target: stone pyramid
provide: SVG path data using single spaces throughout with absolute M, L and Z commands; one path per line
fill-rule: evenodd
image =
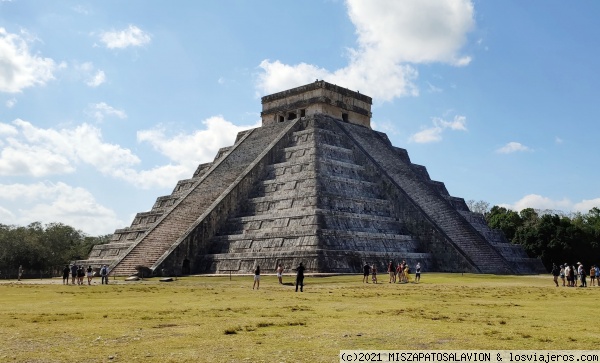
M 303 261 L 309 272 L 351 273 L 361 271 L 364 263 L 375 264 L 382 273 L 388 261 L 407 261 L 412 267 L 419 261 L 425 271 L 468 272 L 502 274 L 529 274 L 545 272 L 540 260 L 528 258 L 522 247 L 508 243 L 501 232 L 489 229 L 482 216 L 469 211 L 463 199 L 450 196 L 443 183 L 431 180 L 425 167 L 411 163 L 407 151 L 393 146 L 385 134 L 370 129 L 372 98 L 320 80 L 311 84 L 263 97 L 262 127 L 238 133 L 234 146 L 221 149 L 212 163 L 199 165 L 192 178 L 178 182 L 171 195 L 158 198 L 151 211 L 138 213 L 130 227 L 116 230 L 110 243 L 94 247 L 85 263 L 97 266 L 108 263 L 114 275 L 135 275 L 137 267 L 149 268 L 156 275 L 211 273 L 250 273 L 258 264 L 264 272 L 273 272 L 279 263 L 289 270 Z

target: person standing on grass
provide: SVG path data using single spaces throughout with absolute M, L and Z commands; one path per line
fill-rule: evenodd
M 279 264 L 276 271 L 277 272 L 277 276 L 279 283 L 279 284 L 283 284 L 282 282 L 282 278 L 283 268 L 281 264 Z
M 108 269 L 107 265 L 103 265 L 100 271 L 101 279 L 101 284 L 108 284 Z
M 70 269 L 68 265 L 65 265 L 65 268 L 63 270 L 63 285 L 68 285 L 69 283 L 69 277 Z
M 304 272 L 305 269 L 302 262 L 301 262 L 297 268 L 296 271 L 297 271 L 296 278 L 296 290 L 294 291 L 298 292 L 298 286 L 300 286 L 300 292 L 303 292 L 303 288 Z
M 86 270 L 87 274 L 88 285 L 91 285 L 91 283 L 93 276 L 93 270 L 91 266 L 88 266 L 87 271 Z
M 397 265 L 395 273 L 395 281 L 398 281 L 396 282 L 401 283 L 403 280 L 403 265 L 402 263 Z
M 365 265 L 363 267 L 363 283 L 368 283 L 369 276 L 371 268 L 370 267 L 366 262 Z
M 79 265 L 78 268 L 77 273 L 78 281 L 78 285 L 83 285 L 84 283 L 85 271 L 83 265 Z
M 77 266 L 74 264 L 72 264 L 70 269 L 71 271 L 72 285 L 74 285 L 77 283 L 75 282 L 77 275 Z
M 561 278 L 563 288 L 565 285 L 565 265 L 560 265 L 559 277 Z
M 257 291 L 259 289 L 260 281 L 260 267 L 258 264 L 256 268 L 254 271 L 254 276 L 253 291 L 256 286 Z
M 372 267 L 372 282 L 376 284 L 378 283 L 377 278 L 377 269 L 375 263 Z
M 419 283 L 420 281 L 421 271 L 421 267 L 420 262 L 417 262 L 417 264 L 415 268 L 415 283 Z
M 395 269 L 392 261 L 389 261 L 388 267 L 389 279 L 389 283 L 392 283 L 393 280 L 395 283 Z
M 23 273 L 23 269 L 22 265 L 19 265 L 18 272 L 18 281 L 20 281 L 22 277 Z
M 590 269 L 590 278 L 591 286 L 595 286 L 596 278 L 597 278 L 596 273 L 595 266 L 592 266 Z
M 553 277 L 553 280 L 557 288 L 559 286 L 558 282 L 558 278 L 560 274 L 560 270 L 558 266 L 557 266 L 554 262 L 551 271 L 551 273 Z
M 586 278 L 586 272 L 584 267 L 583 264 L 579 263 L 578 264 L 578 274 L 580 278 L 580 282 L 581 282 L 579 287 L 587 287 Z

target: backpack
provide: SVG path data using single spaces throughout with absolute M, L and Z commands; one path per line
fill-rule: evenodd
M 106 275 L 107 273 L 107 268 L 105 267 L 104 266 L 101 270 L 101 275 Z

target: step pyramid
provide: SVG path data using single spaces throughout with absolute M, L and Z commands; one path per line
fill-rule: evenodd
M 114 275 L 133 275 L 141 267 L 147 268 L 157 275 L 212 273 L 250 273 L 258 264 L 264 272 L 274 272 L 279 264 L 289 269 L 303 262 L 308 271 L 338 273 L 360 272 L 365 263 L 376 264 L 381 273 L 389 261 L 405 261 L 413 267 L 418 261 L 425 271 L 469 272 L 501 274 L 529 274 L 545 272 L 540 260 L 529 258 L 521 247 L 509 243 L 500 232 L 489 229 L 481 215 L 470 212 L 463 199 L 451 196 L 442 183 L 430 179 L 425 167 L 411 163 L 407 151 L 393 146 L 386 135 L 370 128 L 370 97 L 321 81 L 263 97 L 262 127 L 239 133 L 234 145 L 220 150 L 212 163 L 200 164 L 192 178 L 178 182 L 171 195 L 158 198 L 151 211 L 137 214 L 131 226 L 115 231 L 110 243 L 94 247 L 85 263 L 95 266 L 107 264 Z

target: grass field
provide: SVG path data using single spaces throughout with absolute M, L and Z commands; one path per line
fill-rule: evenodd
M 504 276 L 432 273 L 423 275 L 421 284 L 388 284 L 385 275 L 380 275 L 380 284 L 362 284 L 360 275 L 305 277 L 305 293 L 294 293 L 293 277 L 284 277 L 285 285 L 279 285 L 275 276 L 263 276 L 260 290 L 252 290 L 252 276 L 214 277 L 190 277 L 167 283 L 152 279 L 141 282 L 111 281 L 111 285 L 100 285 L 97 279 L 92 286 L 64 286 L 57 280 L 0 282 L 0 361 L 19 362 L 338 362 L 339 351 L 343 349 L 598 349 L 599 329 L 597 323 L 600 288 L 555 288 L 550 276 Z

